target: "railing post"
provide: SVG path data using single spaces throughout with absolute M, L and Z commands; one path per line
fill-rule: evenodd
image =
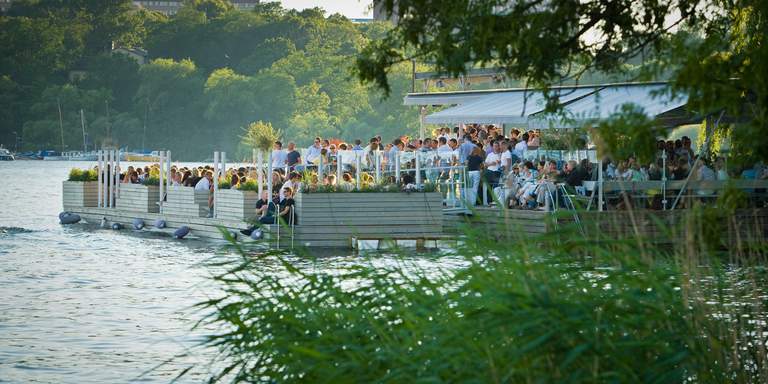
M 337 185 L 341 185 L 342 180 L 343 156 L 343 155 L 340 151 L 337 155 Z
M 166 188 L 166 193 L 167 195 L 169 189 L 172 184 L 173 180 L 172 179 L 172 172 L 171 168 L 172 163 L 171 158 L 171 151 L 169 150 L 167 151 L 166 152 L 167 173 Z
M 355 165 L 356 171 L 355 169 L 356 175 L 355 174 L 356 179 L 356 188 L 359 190 L 361 187 L 361 160 L 358 152 L 356 150 L 355 153 Z
M 394 156 L 395 168 L 395 183 L 398 184 L 400 183 L 400 165 L 401 167 L 400 160 L 400 153 L 401 152 L 397 151 Z
M 597 184 L 598 192 L 598 211 L 603 211 L 604 188 L 603 181 L 603 161 L 601 157 L 598 163 L 598 186 Z
M 420 154 L 419 150 L 418 150 L 414 152 L 415 156 L 415 180 L 417 188 L 421 187 L 422 180 L 421 176 L 420 157 L 419 153 Z
M 323 183 L 323 168 L 325 164 L 324 164 L 323 160 L 323 156 L 321 155 L 319 158 L 318 168 L 317 175 L 318 181 L 318 185 L 322 185 Z
M 103 158 L 104 154 L 102 149 L 97 152 L 97 168 L 98 166 L 97 173 L 97 207 L 101 208 L 104 206 L 102 189 L 103 190 Z
M 111 181 L 112 165 L 112 150 L 107 150 L 107 163 L 105 168 L 107 169 L 106 176 L 106 184 L 105 182 L 106 190 L 106 201 L 107 199 L 106 208 L 112 208 L 111 187 Z
M 666 161 L 667 157 L 666 149 L 662 149 L 662 167 L 663 165 L 662 174 L 662 204 L 663 210 L 667 210 L 667 193 L 666 189 L 667 185 Z
M 221 166 L 221 174 L 225 176 L 226 176 L 226 152 L 221 152 L 220 156 Z
M 116 152 L 116 172 L 115 193 L 115 197 L 119 196 L 120 192 L 120 186 L 122 181 L 120 178 L 120 150 L 119 148 Z
M 165 164 L 165 151 L 159 151 L 159 197 L 158 204 L 162 209 L 162 203 L 165 190 L 165 174 L 164 170 Z
M 379 184 L 381 183 L 381 153 L 378 149 L 374 152 L 375 172 L 376 183 Z
M 213 177 L 213 209 L 212 216 L 216 218 L 216 211 L 218 206 L 216 201 L 219 181 L 219 171 L 220 173 L 219 164 L 219 160 L 220 152 L 216 151 L 214 153 Z
M 268 166 L 267 164 L 268 174 L 264 176 L 268 177 L 267 178 L 267 187 L 269 195 L 269 200 L 267 201 L 272 201 L 272 195 L 273 181 L 272 177 L 273 171 L 273 164 L 272 153 L 271 150 L 268 154 Z M 261 171 L 263 170 L 259 169 L 259 173 L 263 172 Z
M 256 167 L 257 173 L 258 187 L 259 199 L 261 196 L 261 194 L 264 188 L 263 189 L 264 180 L 262 168 L 263 162 L 263 151 L 254 149 L 253 151 L 256 155 Z

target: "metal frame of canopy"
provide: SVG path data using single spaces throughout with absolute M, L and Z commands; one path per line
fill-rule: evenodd
M 561 95 L 559 101 L 564 109 L 561 113 L 554 115 L 545 114 L 545 99 L 542 91 L 525 89 L 499 90 L 495 91 L 408 95 L 405 99 L 405 105 L 426 105 L 422 102 L 454 102 L 460 104 L 424 117 L 422 106 L 421 123 L 441 124 L 457 124 L 472 123 L 491 124 L 504 123 L 525 125 L 530 128 L 548 129 L 546 128 L 564 129 L 581 127 L 592 121 L 606 120 L 623 105 L 629 103 L 636 105 L 665 125 L 675 122 L 680 122 L 692 118 L 683 111 L 688 97 L 674 98 L 663 92 L 668 84 L 664 82 L 650 82 L 648 83 L 624 83 L 563 87 L 553 87 L 551 92 Z M 602 159 L 598 159 L 598 210 L 602 211 L 604 198 L 603 184 Z M 664 172 L 663 179 L 666 179 L 666 166 Z

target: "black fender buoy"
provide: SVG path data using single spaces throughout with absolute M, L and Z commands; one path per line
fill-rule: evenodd
M 155 222 L 154 226 L 159 229 L 162 229 L 166 227 L 166 223 L 165 220 L 161 219 L 157 219 Z
M 113 223 L 111 227 L 114 230 L 119 230 L 123 228 L 123 225 L 119 223 Z
M 70 212 L 63 212 L 59 214 L 59 217 L 60 223 L 65 225 L 70 224 L 74 224 L 80 221 L 81 219 L 82 218 L 78 215 Z
M 135 218 L 132 223 L 132 225 L 135 230 L 139 230 L 143 229 L 145 225 L 143 220 L 139 218 Z
M 174 231 L 173 236 L 178 239 L 182 239 L 183 238 L 190 232 L 190 228 L 186 226 L 182 226 L 180 227 Z
M 263 232 L 259 229 L 252 231 L 249 237 L 254 240 L 259 240 L 263 238 Z

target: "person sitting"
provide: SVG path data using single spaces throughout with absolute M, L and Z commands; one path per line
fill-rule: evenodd
M 285 198 L 285 191 L 288 189 L 298 192 L 300 185 L 300 180 L 301 176 L 298 172 L 294 171 L 289 174 L 288 180 L 284 182 L 279 192 L 279 197 L 281 201 Z
M 288 224 L 297 224 L 297 218 L 295 210 L 295 202 L 293 198 L 293 189 L 289 187 L 284 190 L 284 197 L 279 203 L 279 217 L 283 223 Z

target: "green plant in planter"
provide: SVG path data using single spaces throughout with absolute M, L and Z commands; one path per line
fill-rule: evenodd
M 256 181 L 252 180 L 248 180 L 248 181 L 239 184 L 237 188 L 238 190 L 245 191 L 253 191 L 258 192 L 258 184 Z
M 91 169 L 86 169 L 72 168 L 69 173 L 68 181 L 86 182 L 93 181 L 97 181 L 98 177 L 98 171 Z
M 218 189 L 231 189 L 231 181 L 229 180 L 220 180 L 218 184 Z
M 149 186 L 159 186 L 160 184 L 160 180 L 158 176 L 151 175 L 142 181 L 142 185 Z

